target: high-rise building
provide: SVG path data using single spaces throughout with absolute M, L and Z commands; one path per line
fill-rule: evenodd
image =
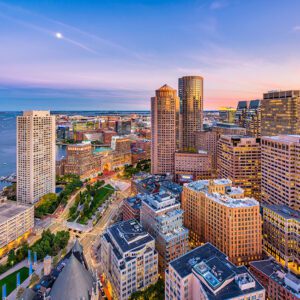
M 184 211 L 184 226 L 189 229 L 191 242 L 196 245 L 206 242 L 212 243 L 228 256 L 230 261 L 238 265 L 245 264 L 252 260 L 260 259 L 262 251 L 261 216 L 259 209 L 259 204 L 255 199 L 244 196 L 244 191 L 240 188 L 232 187 L 232 182 L 228 179 L 217 179 L 213 180 L 205 180 L 195 181 L 184 185 L 182 197 L 182 207 Z
M 212 160 L 213 170 L 217 170 L 217 143 L 222 135 L 239 135 L 243 136 L 246 135 L 246 129 L 238 126 L 239 125 L 228 123 L 218 123 L 209 130 L 195 132 L 195 141 L 197 150 L 203 150 L 207 152 L 212 155 Z
M 148 195 L 142 199 L 142 204 L 140 214 L 141 225 L 155 238 L 155 245 L 159 255 L 159 268 L 162 273 L 167 268 L 170 261 L 186 253 L 188 249 L 188 230 L 183 227 L 183 210 L 180 209 L 180 203 L 174 198 L 163 192 L 152 195 Z
M 55 124 L 55 116 L 51 116 L 49 111 L 28 111 L 23 113 L 23 116 L 18 116 L 17 119 L 17 201 L 24 203 L 36 203 L 43 195 L 50 193 L 55 193 L 55 173 L 56 165 Z
M 235 116 L 235 123 L 239 126 L 245 128 L 246 121 L 246 117 L 249 103 L 248 102 L 243 100 L 238 102 L 237 108 Z
M 176 149 L 179 147 L 179 99 L 176 94 L 176 90 L 164 84 L 160 89 L 156 90 L 156 96 L 151 99 L 151 123 L 152 137 L 151 160 L 151 172 L 154 174 L 159 174 L 174 173 L 174 157 Z
M 227 260 L 227 255 L 222 252 L 210 243 L 206 243 L 205 245 L 195 248 L 184 255 L 174 260 L 169 264 L 169 268 L 166 272 L 165 289 L 165 300 L 173 300 L 177 299 L 184 300 L 221 300 L 225 299 L 230 300 L 247 300 L 252 299 L 261 300 L 265 300 L 265 290 L 261 284 L 255 279 L 245 266 L 236 266 Z
M 262 201 L 271 204 L 284 204 L 296 210 L 300 210 L 300 163 L 299 159 L 300 155 L 300 135 L 278 135 L 280 136 L 262 137 L 261 144 L 261 157 L 262 179 L 261 183 Z
M 181 120 L 181 149 L 185 150 L 189 148 L 195 148 L 195 132 L 202 130 L 203 124 L 203 78 L 200 76 L 186 76 L 179 78 L 178 85 L 180 102 Z
M 300 90 L 293 90 L 289 91 L 274 91 L 263 94 L 263 99 L 261 103 L 261 136 L 273 136 L 287 134 L 294 134 L 292 135 L 300 134 Z
M 248 107 L 246 115 L 245 124 L 247 135 L 254 137 L 260 137 L 261 135 L 261 111 L 260 107 L 261 103 L 261 100 L 251 100 Z
M 117 136 L 113 136 L 112 139 L 111 144 L 111 148 L 115 151 L 121 153 L 129 153 L 131 152 L 131 148 L 132 140 L 131 140 L 127 137 Z
M 229 178 L 232 182 L 234 186 L 239 186 L 243 188 L 246 196 L 253 197 L 259 201 L 261 197 L 261 147 L 259 138 L 231 135 L 222 135 L 218 142 L 218 152 L 217 156 L 218 166 L 218 173 L 220 178 Z
M 102 237 L 101 242 L 101 249 L 100 253 L 101 263 L 104 272 L 103 276 L 112 288 L 113 299 L 125 300 L 129 299 L 132 293 L 146 288 L 156 282 L 158 278 L 158 255 L 155 249 L 155 241 L 153 237 L 143 229 L 141 225 L 135 220 L 129 220 L 115 224 L 108 228 Z
M 264 204 L 263 207 L 263 250 L 268 254 L 273 256 L 277 261 L 297 274 L 300 275 L 300 254 L 299 250 L 300 232 L 300 212 L 292 209 L 285 205 L 270 205 Z

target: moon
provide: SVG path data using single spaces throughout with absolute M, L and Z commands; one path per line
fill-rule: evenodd
M 62 33 L 58 32 L 56 34 L 55 32 L 55 37 L 58 39 L 62 39 L 63 37 Z

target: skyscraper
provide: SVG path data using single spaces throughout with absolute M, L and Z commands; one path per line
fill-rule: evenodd
M 151 128 L 152 132 L 151 165 L 151 172 L 154 174 L 159 174 L 174 173 L 174 157 L 176 149 L 179 147 L 179 99 L 176 94 L 176 90 L 167 85 L 163 85 L 160 89 L 156 90 L 156 96 L 151 98 Z
M 278 91 L 265 93 L 263 96 L 263 99 L 261 103 L 261 136 L 272 136 L 286 134 L 300 134 L 300 90 L 292 90 L 290 91 Z
M 186 150 L 184 149 L 195 148 L 195 132 L 202 130 L 203 124 L 203 78 L 200 76 L 186 76 L 179 79 L 178 83 L 179 89 L 180 106 L 181 114 L 181 149 Z
M 249 106 L 248 102 L 243 100 L 238 102 L 237 108 L 235 116 L 235 123 L 241 127 L 245 128 L 246 114 L 247 114 L 248 106 Z
M 261 135 L 261 110 L 260 106 L 261 104 L 261 100 L 251 100 L 246 114 L 245 125 L 246 131 L 247 129 L 247 135 L 255 137 L 260 137 Z
M 35 203 L 45 194 L 55 192 L 55 116 L 51 116 L 49 111 L 28 111 L 23 113 L 23 116 L 17 117 L 17 201 L 24 203 Z
M 261 147 L 261 152 L 262 181 L 261 183 L 262 201 L 271 204 L 283 204 L 288 206 L 293 209 L 300 210 L 300 164 L 299 160 L 300 154 L 300 135 L 279 135 L 281 136 L 264 137 L 262 138 Z
M 220 178 L 228 178 L 232 181 L 234 186 L 239 186 L 243 188 L 246 196 L 253 197 L 258 200 L 260 200 L 261 194 L 261 147 L 259 138 L 239 136 L 235 135 L 222 135 L 218 142 L 218 151 L 217 158 L 218 172 Z

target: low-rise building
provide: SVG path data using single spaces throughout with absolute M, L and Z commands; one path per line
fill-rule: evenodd
M 128 220 L 113 225 L 106 230 L 101 240 L 101 251 L 100 253 L 101 263 L 104 272 L 103 276 L 107 282 L 112 288 L 112 296 L 120 300 L 129 299 L 132 293 L 146 288 L 157 281 L 158 277 L 158 255 L 155 249 L 155 241 L 153 237 L 143 229 L 137 220 Z
M 163 175 L 152 175 L 147 173 L 143 173 L 138 176 L 137 175 L 133 181 L 132 179 L 132 192 L 136 193 L 149 194 L 154 194 L 159 192 L 164 191 L 171 196 L 179 200 L 181 199 L 182 188 L 183 187 L 178 184 L 174 183 L 171 176 Z
M 295 272 L 295 273 L 300 275 L 300 253 L 299 249 L 300 243 L 300 212 L 292 209 L 290 207 L 283 205 L 271 205 L 263 204 L 263 250 L 268 254 L 274 257 L 279 263 Z
M 237 265 L 248 264 L 249 261 L 261 259 L 262 250 L 262 226 L 259 203 L 253 198 L 245 197 L 243 188 L 232 187 L 232 182 L 228 179 L 215 179 L 213 180 L 205 180 L 195 181 L 184 185 L 182 196 L 182 207 L 184 211 L 184 224 L 190 231 L 190 238 L 192 245 L 198 245 L 204 242 L 209 242 L 213 244 L 228 256 L 230 261 Z
M 252 276 L 245 266 L 238 267 L 226 259 L 227 255 L 222 252 L 210 243 L 206 243 L 205 245 L 195 248 L 184 255 L 170 262 L 168 270 L 166 270 L 165 291 L 165 300 L 173 300 L 177 299 L 184 300 L 203 300 L 207 299 L 214 300 L 221 300 L 225 299 L 230 300 L 250 299 L 265 300 L 265 290 L 261 284 Z
M 183 225 L 183 211 L 180 207 L 180 203 L 176 199 L 165 193 L 163 192 L 153 195 L 147 195 L 143 197 L 140 216 L 141 224 L 155 239 L 155 243 L 159 256 L 159 271 L 163 274 L 170 261 L 186 253 L 188 249 L 188 230 Z
M 262 285 L 266 291 L 266 299 L 279 300 L 296 300 L 300 299 L 300 280 L 297 276 L 292 273 L 288 272 L 281 267 L 278 263 L 271 259 L 266 260 L 254 261 L 250 263 L 250 271 L 253 275 Z
M 17 247 L 23 242 L 25 242 L 32 230 L 34 226 L 34 206 L 30 206 L 13 201 L 9 201 L 4 197 L 0 196 L 0 257 L 7 253 L 10 250 Z

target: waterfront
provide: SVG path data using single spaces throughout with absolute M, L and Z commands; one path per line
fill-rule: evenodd
M 0 157 L 0 176 L 7 176 L 16 173 L 16 116 L 23 114 L 20 112 L 0 112 L 0 134 L 1 138 Z M 53 114 L 81 115 L 88 116 L 115 114 L 123 115 L 133 113 L 141 113 L 146 114 L 150 112 L 142 112 L 100 111 L 60 111 L 54 111 Z M 56 159 L 59 160 L 66 155 L 66 146 L 57 146 L 56 151 Z M 0 182 L 0 190 L 9 185 L 9 182 Z M 105 148 L 100 147 L 95 151 L 100 152 L 106 149 Z

